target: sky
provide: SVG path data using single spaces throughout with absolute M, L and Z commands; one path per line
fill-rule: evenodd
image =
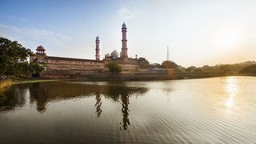
M 101 59 L 107 54 L 115 50 L 121 52 L 121 26 L 125 22 L 127 27 L 128 51 L 128 57 L 144 57 L 151 63 L 161 63 L 167 59 L 167 47 L 169 47 L 169 59 L 182 66 L 197 66 L 221 64 L 229 64 L 247 61 L 256 61 L 256 0 L 0 0 L 0 36 L 21 43 L 24 47 L 29 48 L 35 52 L 36 48 L 41 44 L 46 50 L 46 55 L 53 56 L 68 57 L 90 59 L 95 59 L 95 40 L 97 35 L 100 37 Z

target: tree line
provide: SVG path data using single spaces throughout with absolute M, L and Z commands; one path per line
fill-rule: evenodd
M 251 74 L 256 75 L 256 62 L 254 61 L 248 61 L 240 63 L 232 64 L 218 64 L 213 66 L 205 65 L 201 67 L 192 66 L 186 67 L 184 67 L 175 63 L 175 62 L 167 60 L 163 61 L 160 65 L 159 63 L 150 64 L 149 61 L 142 57 L 138 59 L 138 61 L 140 69 L 146 69 L 150 70 L 159 69 L 172 69 L 177 72 L 197 73 L 218 73 L 222 75 L 226 75 L 243 74 Z
M 6 76 L 13 76 L 17 78 L 20 78 L 29 77 L 33 75 L 39 75 L 44 69 L 42 66 L 35 62 L 33 62 L 29 63 L 27 59 L 28 59 L 29 56 L 33 54 L 33 52 L 31 50 L 24 47 L 16 41 L 12 41 L 6 38 L 0 37 L 0 73 L 1 77 Z

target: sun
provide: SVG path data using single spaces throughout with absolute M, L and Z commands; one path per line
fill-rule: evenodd
M 224 32 L 220 33 L 219 37 L 218 38 L 218 42 L 219 46 L 221 49 L 225 49 L 228 50 L 233 49 L 237 46 L 239 39 L 239 35 L 237 33 L 230 31 L 226 32 Z

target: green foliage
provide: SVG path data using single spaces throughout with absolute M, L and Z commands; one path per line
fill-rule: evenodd
M 205 66 L 201 67 L 201 70 L 204 72 L 212 72 L 213 71 L 213 67 L 212 67 L 208 65 L 203 65 Z
M 40 73 L 43 71 L 43 67 L 37 64 L 32 63 L 30 64 L 26 61 L 30 54 L 31 56 L 32 52 L 30 49 L 27 49 L 20 44 L 16 41 L 13 41 L 13 42 L 5 38 L 1 37 L 0 38 L 0 74 L 3 75 L 14 75 L 17 77 L 23 77 L 36 72 Z
M 19 45 L 17 41 L 13 41 L 13 42 L 5 38 L 0 37 L 0 74 L 13 74 L 13 72 L 15 73 L 16 68 L 19 67 L 17 64 L 19 61 L 23 61 L 27 59 L 28 56 L 32 53 L 30 49 L 28 49 L 24 48 L 20 43 Z
M 247 73 L 256 74 L 256 64 L 252 64 L 254 65 L 250 65 L 243 68 L 240 72 L 241 73 Z
M 195 66 L 191 66 L 185 69 L 187 70 L 184 71 L 189 72 L 195 72 L 197 68 Z
M 215 73 L 221 75 L 229 75 L 240 74 L 256 74 L 256 62 L 252 61 L 247 61 L 245 62 L 233 64 L 221 64 L 213 66 L 205 65 L 203 67 L 199 67 L 191 66 L 186 69 L 186 72 L 201 73 Z
M 107 65 L 108 68 L 110 72 L 115 73 L 120 73 L 122 70 L 122 66 L 116 62 L 109 62 Z
M 152 68 L 162 68 L 162 66 L 158 63 L 154 63 L 149 65 L 151 69 Z
M 23 62 L 21 63 L 16 63 L 14 67 L 15 67 L 13 70 L 13 74 L 17 77 L 26 77 L 29 73 L 30 69 L 29 71 L 30 67 L 29 69 L 30 66 L 28 62 Z
M 141 56 L 138 60 L 139 67 L 142 69 L 146 69 L 149 68 L 149 61 L 146 59 L 142 57 Z
M 221 65 L 220 68 L 220 72 L 223 74 L 231 74 L 232 70 L 231 72 L 231 66 L 227 64 L 223 64 L 225 65 Z
M 31 74 L 38 74 L 43 72 L 44 70 L 44 68 L 39 64 L 35 62 L 31 62 L 29 68 L 29 70 Z

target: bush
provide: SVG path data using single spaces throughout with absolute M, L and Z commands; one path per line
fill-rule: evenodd
M 122 70 L 122 66 L 116 62 L 109 62 L 107 65 L 108 68 L 110 72 L 115 73 L 120 73 Z

